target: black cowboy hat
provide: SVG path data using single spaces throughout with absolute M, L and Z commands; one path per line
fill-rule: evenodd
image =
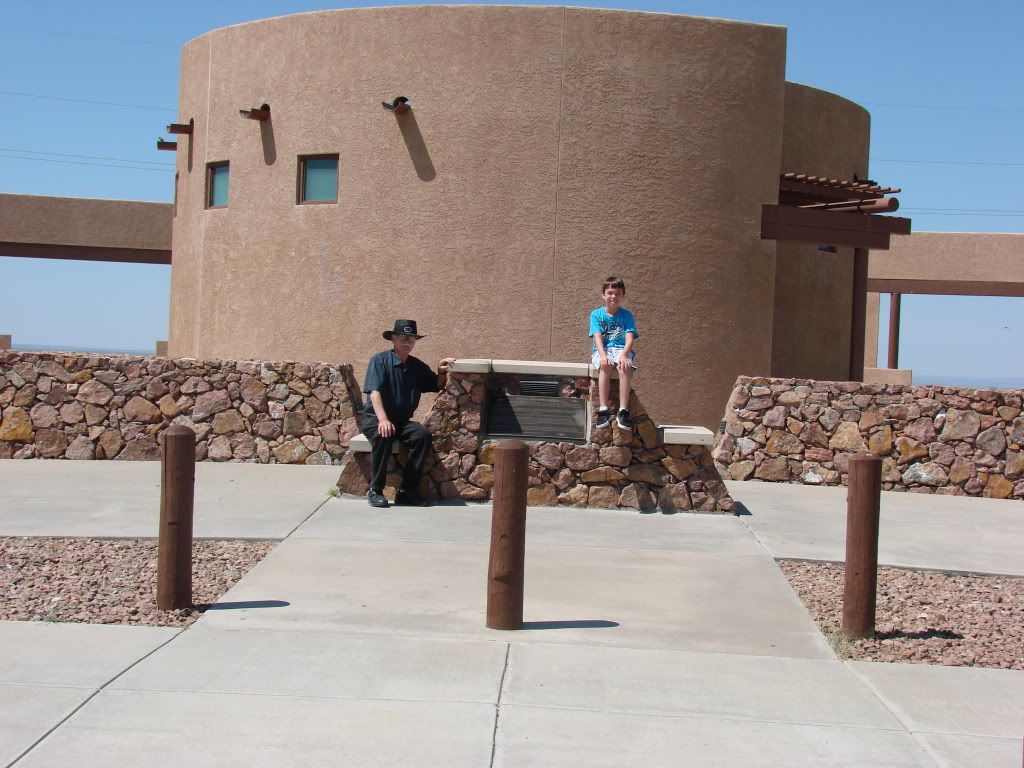
M 414 337 L 418 340 L 425 337 L 418 334 L 416 320 L 400 319 L 395 321 L 393 330 L 385 330 L 382 334 L 385 339 L 390 340 L 394 334 L 406 335 Z

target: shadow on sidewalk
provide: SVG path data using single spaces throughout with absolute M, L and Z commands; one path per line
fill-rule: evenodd
M 290 605 L 288 601 L 274 600 L 258 600 L 254 601 L 245 601 L 223 602 L 200 604 L 195 604 L 195 608 L 203 611 L 244 609 L 253 608 L 275 608 L 286 607 Z
M 608 628 L 621 626 L 617 622 L 604 620 L 569 620 L 565 621 L 551 621 L 523 622 L 521 630 L 576 629 L 599 628 Z

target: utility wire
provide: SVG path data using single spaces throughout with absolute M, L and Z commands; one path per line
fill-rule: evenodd
M 0 95 L 34 98 L 48 100 L 82 103 L 157 111 L 172 112 L 177 112 L 177 108 L 171 108 L 146 105 L 128 104 L 68 97 L 62 97 L 22 92 L 0 90 Z
M 968 111 L 1006 112 L 1017 113 L 1024 112 L 1024 109 L 1018 108 L 975 106 L 938 105 L 916 104 L 887 103 L 866 101 L 861 103 L 868 106 L 898 108 L 939 110 Z
M 99 156 L 87 156 L 75 154 L 70 154 L 50 152 L 45 152 L 16 148 L 6 148 L 0 147 L 0 152 L 9 152 L 22 153 L 30 155 L 43 155 L 57 157 L 61 157 L 96 160 L 107 160 L 124 163 L 135 163 L 140 164 L 172 167 L 176 164 L 172 163 L 149 161 L 145 161 L 123 158 Z
M 952 212 L 915 212 L 908 209 L 901 209 L 906 212 L 913 213 L 915 217 L 922 216 L 965 216 L 988 217 L 1024 217 L 1024 213 L 1018 214 L 995 214 L 967 212 L 960 213 Z
M 919 207 L 915 208 L 906 208 L 900 209 L 906 211 L 920 211 L 943 212 L 969 212 L 973 213 L 977 212 L 994 213 L 1017 213 L 1024 214 L 1024 210 L 1018 209 L 980 209 L 958 208 Z
M 0 154 L 0 159 L 14 159 L 38 161 L 54 163 L 105 167 L 135 170 L 151 171 L 169 173 L 173 172 L 173 168 L 156 168 L 127 165 L 118 165 L 107 163 L 101 163 L 33 157 L 5 154 Z
M 99 35 L 83 33 L 68 32 L 30 27 L 15 26 L 7 25 L 5 29 L 9 30 L 41 34 L 90 39 L 95 39 L 151 46 L 162 47 L 181 48 L 179 44 Z
M 1024 162 L 981 161 L 965 161 L 943 160 L 891 159 L 872 159 L 871 162 L 897 163 L 922 164 L 957 165 L 998 166 L 1024 166 Z

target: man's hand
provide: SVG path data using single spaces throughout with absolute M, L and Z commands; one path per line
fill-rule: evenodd
M 378 422 L 378 434 L 382 437 L 392 437 L 395 433 L 395 428 L 393 423 L 389 420 L 386 419 Z
M 630 372 L 631 368 L 630 362 L 628 357 L 624 354 L 621 354 L 618 360 L 617 367 L 619 372 L 623 374 Z
M 599 355 L 600 363 L 600 367 L 606 369 L 611 369 L 613 366 L 606 354 L 602 353 Z
M 446 357 L 440 361 L 437 371 L 439 375 L 446 375 L 449 371 L 450 365 L 456 362 L 456 358 L 452 357 Z

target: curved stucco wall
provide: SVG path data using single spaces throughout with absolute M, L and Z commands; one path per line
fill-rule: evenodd
M 777 248 L 772 372 L 774 376 L 836 380 L 849 379 L 853 278 L 853 248 L 838 247 L 836 254 L 818 250 L 814 244 L 780 242 Z M 867 178 L 870 116 L 864 108 L 837 95 L 799 84 L 786 83 L 781 173 L 794 172 L 840 179 Z
M 584 317 L 599 301 L 600 281 L 609 273 L 623 273 L 641 330 L 639 393 L 657 421 L 716 426 L 736 375 L 770 373 L 775 243 L 760 240 L 760 205 L 776 199 L 783 124 L 785 36 L 784 28 L 681 16 L 587 9 L 483 6 L 432 6 L 319 12 L 272 19 L 213 31 L 188 43 L 183 52 L 179 120 L 195 119 L 195 134 L 179 141 L 177 214 L 174 229 L 170 355 L 351 362 L 360 370 L 396 317 L 414 317 L 427 335 L 416 353 L 433 364 L 439 356 L 579 361 L 590 357 Z M 330 152 L 340 153 L 339 201 L 334 205 L 296 205 L 296 156 Z M 205 163 L 231 162 L 230 203 L 225 209 L 203 209 Z M 414 111 L 398 119 L 380 106 L 400 94 L 411 98 Z M 237 111 L 267 102 L 272 109 L 269 125 L 241 118 Z

